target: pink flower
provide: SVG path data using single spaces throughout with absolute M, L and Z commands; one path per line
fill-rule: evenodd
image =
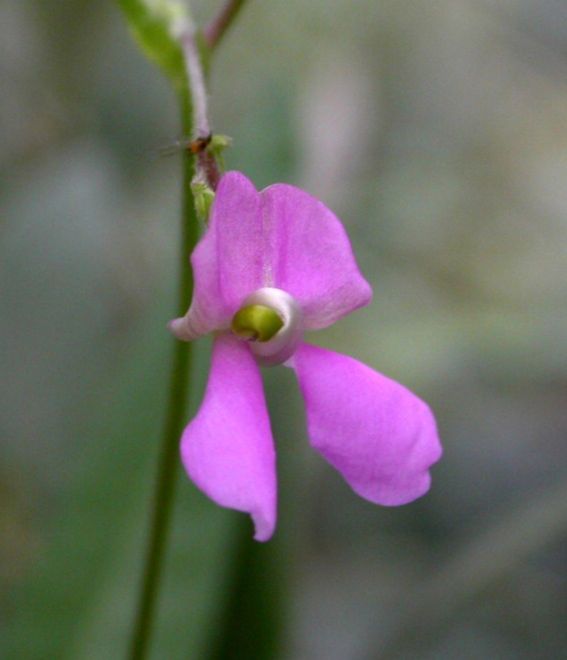
M 171 322 L 170 328 L 179 339 L 192 340 L 207 333 L 215 333 L 209 380 L 200 410 L 184 431 L 181 443 L 182 460 L 190 478 L 217 504 L 249 513 L 255 524 L 255 539 L 266 542 L 272 535 L 276 524 L 276 486 L 275 453 L 258 364 L 284 364 L 295 371 L 306 406 L 307 427 L 311 445 L 340 473 L 357 494 L 379 505 L 401 505 L 422 496 L 430 486 L 429 468 L 442 455 L 435 422 L 429 407 L 404 387 L 352 358 L 303 342 L 303 332 L 325 328 L 371 300 L 372 290 L 358 269 L 346 234 L 338 218 L 322 203 L 300 189 L 284 184 L 275 184 L 258 193 L 246 176 L 232 171 L 221 178 L 211 212 L 210 225 L 192 255 L 196 289 L 188 314 Z

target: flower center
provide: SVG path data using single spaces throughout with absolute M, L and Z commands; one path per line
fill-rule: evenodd
M 296 300 L 286 292 L 280 289 L 269 287 L 265 287 L 255 291 L 244 300 L 240 308 L 233 317 L 231 324 L 231 329 L 234 334 L 242 339 L 250 342 L 250 349 L 260 363 L 266 366 L 281 364 L 291 357 L 303 337 L 303 327 L 302 312 Z
M 239 337 L 253 341 L 265 342 L 270 340 L 284 326 L 284 322 L 274 309 L 265 305 L 256 304 L 252 304 L 241 308 L 234 316 L 232 320 L 231 327 L 232 332 Z

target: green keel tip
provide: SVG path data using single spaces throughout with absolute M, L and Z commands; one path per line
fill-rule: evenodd
M 234 315 L 231 325 L 232 332 L 239 337 L 245 339 L 253 341 L 266 342 L 273 338 L 285 323 L 273 308 L 264 305 L 256 304 L 252 304 L 242 308 Z

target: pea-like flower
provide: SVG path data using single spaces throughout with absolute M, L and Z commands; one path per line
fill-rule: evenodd
M 295 370 L 305 405 L 310 443 L 344 478 L 358 495 L 380 505 L 401 505 L 422 496 L 430 486 L 429 468 L 442 455 L 434 418 L 427 405 L 401 385 L 352 358 L 304 342 L 303 333 L 327 327 L 354 310 L 369 303 L 373 292 L 356 265 L 347 235 L 339 219 L 318 200 L 296 187 L 277 183 L 259 192 L 243 174 L 231 171 L 221 178 L 211 211 L 209 227 L 191 256 L 195 282 L 194 298 L 186 315 L 169 323 L 175 337 L 189 341 L 214 332 L 211 368 L 204 398 L 198 413 L 182 433 L 181 450 L 183 464 L 194 483 L 219 505 L 249 513 L 254 520 L 256 540 L 267 541 L 273 533 L 276 522 L 276 458 L 259 366 L 283 364 Z

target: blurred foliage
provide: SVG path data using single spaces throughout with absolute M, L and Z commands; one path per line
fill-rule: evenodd
M 188 5 L 180 0 L 117 0 L 139 45 L 149 58 L 157 63 L 170 78 L 175 87 L 182 87 L 185 79 L 183 56 L 179 45 L 175 37 L 175 31 L 181 23 L 188 21 Z
M 563 493 L 566 480 L 566 383 L 567 162 L 566 7 L 560 2 L 442 0 L 434 3 L 363 2 L 251 2 L 216 55 L 210 102 L 216 130 L 234 137 L 227 166 L 245 170 L 261 187 L 279 179 L 298 184 L 324 199 L 345 221 L 362 268 L 375 290 L 375 302 L 312 340 L 353 355 L 418 391 L 436 411 L 446 448 L 428 497 L 407 507 L 383 510 L 359 499 L 306 446 L 302 407 L 291 373 L 280 368 L 265 373 L 280 461 L 280 526 L 272 544 L 258 547 L 244 537 L 249 521 L 213 506 L 180 473 L 174 532 L 154 653 L 156 658 L 225 657 L 236 647 L 251 657 L 380 658 L 382 653 L 415 658 L 564 658 L 567 579 Z M 171 341 L 164 328 L 172 310 L 179 199 L 179 161 L 156 158 L 157 149 L 180 137 L 173 94 L 166 80 L 141 57 L 114 2 L 11 0 L 0 5 L 2 100 L 0 104 L 0 341 L 3 378 L 0 382 L 0 603 L 2 658 L 120 658 L 124 651 L 138 586 Z M 208 358 L 202 344 L 191 406 L 194 412 L 203 390 Z M 411 628 L 412 604 L 427 604 L 427 631 Z M 211 3 L 195 2 L 196 20 L 210 17 Z

